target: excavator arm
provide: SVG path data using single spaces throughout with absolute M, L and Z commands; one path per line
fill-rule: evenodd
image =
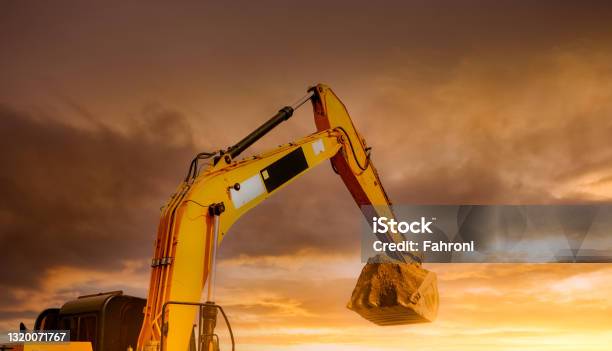
M 188 350 L 196 311 L 192 306 L 172 302 L 200 302 L 202 292 L 208 282 L 208 302 L 214 301 L 214 289 L 216 250 L 231 227 L 240 217 L 308 171 L 329 159 L 366 216 L 379 215 L 393 216 L 389 200 L 383 188 L 364 141 L 354 127 L 345 107 L 330 89 L 322 84 L 309 89 L 308 95 L 294 105 L 286 107 L 255 131 L 235 145 L 224 151 L 214 154 L 200 154 L 195 158 L 186 180 L 181 183 L 162 211 L 156 241 L 148 296 L 144 319 L 138 342 L 137 350 Z M 295 109 L 308 100 L 313 104 L 317 132 L 301 139 L 281 146 L 271 151 L 236 161 L 239 154 L 277 125 L 290 117 Z M 211 162 L 198 172 L 198 160 L 202 157 L 210 157 Z M 420 265 L 417 259 L 413 264 Z

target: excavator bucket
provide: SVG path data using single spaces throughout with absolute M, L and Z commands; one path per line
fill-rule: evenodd
M 428 271 L 413 263 L 397 263 L 381 260 L 370 260 L 363 268 L 347 307 L 356 312 L 364 318 L 378 325 L 385 326 L 431 322 L 436 319 L 439 302 L 436 275 L 432 272 Z

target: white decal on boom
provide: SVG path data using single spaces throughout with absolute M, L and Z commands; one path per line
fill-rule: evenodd
M 310 145 L 312 145 L 313 152 L 315 156 L 324 151 L 325 150 L 325 146 L 324 145 L 323 140 L 320 139 Z
M 244 205 L 251 201 L 266 191 L 262 180 L 259 173 L 247 179 L 240 183 L 240 190 L 230 189 L 230 196 L 232 200 L 234 206 L 237 210 Z

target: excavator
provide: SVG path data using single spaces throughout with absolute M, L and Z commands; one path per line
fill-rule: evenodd
M 2 349 L 41 351 L 215 351 L 220 350 L 219 338 L 215 331 L 220 313 L 228 328 L 231 341 L 231 350 L 235 350 L 234 335 L 225 310 L 215 302 L 216 269 L 218 248 L 234 223 L 246 213 L 308 171 L 327 160 L 331 161 L 332 168 L 340 177 L 369 223 L 374 216 L 394 218 L 392 207 L 370 156 L 371 150 L 356 129 L 344 105 L 327 85 L 319 84 L 308 89 L 306 95 L 291 106 L 283 107 L 271 118 L 233 146 L 213 152 L 201 152 L 193 158 L 186 176 L 162 210 L 154 247 L 147 300 L 125 295 L 120 291 L 83 296 L 66 303 L 60 308 L 47 309 L 38 316 L 34 326 L 34 331 L 55 330 L 70 330 L 70 341 L 63 343 L 27 343 L 2 345 Z M 435 274 L 422 268 L 422 256 L 409 254 L 390 254 L 381 260 L 371 260 L 364 266 L 348 306 L 365 318 L 379 325 L 398 325 L 434 321 L 438 308 L 438 293 Z M 269 151 L 240 159 L 239 155 L 282 122 L 288 120 L 298 108 L 310 100 L 317 132 Z M 399 240 L 397 232 L 380 239 L 390 242 Z

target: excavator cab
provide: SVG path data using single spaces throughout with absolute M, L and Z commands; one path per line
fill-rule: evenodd
M 115 350 L 126 350 L 130 347 L 135 348 L 143 318 L 143 310 L 146 304 L 146 299 L 125 295 L 120 291 L 116 291 L 83 296 L 67 302 L 60 308 L 52 308 L 44 310 L 35 321 L 34 330 L 70 330 L 70 341 L 81 341 L 91 343 L 92 351 Z

